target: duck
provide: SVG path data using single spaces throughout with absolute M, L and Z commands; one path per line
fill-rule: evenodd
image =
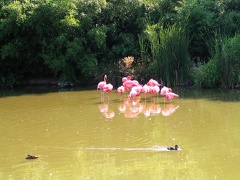
M 174 146 L 176 147 L 169 147 L 166 149 L 171 150 L 178 150 L 179 146 L 177 145 Z
M 28 154 L 26 157 L 26 159 L 36 159 L 40 156 L 36 156 Z

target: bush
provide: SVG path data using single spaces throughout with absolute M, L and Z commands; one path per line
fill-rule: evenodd
M 233 86 L 239 84 L 240 82 L 240 34 L 230 38 L 223 38 L 219 37 L 216 41 L 216 53 L 214 58 L 217 64 L 217 70 L 220 75 L 221 73 L 221 85 L 226 88 L 233 88 Z
M 195 81 L 195 85 L 201 87 L 210 88 L 217 87 L 219 86 L 220 78 L 219 74 L 217 70 L 217 66 L 215 61 L 214 60 L 210 60 L 207 64 L 200 65 L 199 67 L 195 69 L 194 77 Z

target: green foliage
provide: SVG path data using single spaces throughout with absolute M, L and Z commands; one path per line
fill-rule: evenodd
M 149 61 L 149 57 L 142 53 L 143 61 L 145 65 L 149 63 L 150 64 L 149 71 L 150 72 L 149 76 L 154 77 L 158 79 L 161 78 L 166 85 L 179 85 L 188 79 L 189 75 L 190 61 L 189 62 L 187 47 L 188 49 L 188 38 L 185 30 L 185 26 L 180 24 L 175 24 L 165 29 L 161 26 L 161 22 L 160 24 L 156 24 L 151 26 L 147 26 L 145 33 L 145 37 L 144 35 L 140 36 L 141 41 L 140 42 L 141 52 L 146 52 L 150 49 L 152 61 Z M 144 41 L 149 44 L 150 47 L 144 46 Z
M 189 35 L 190 41 L 188 50 L 191 58 L 195 63 L 202 63 L 208 61 L 208 60 L 211 56 L 211 48 L 210 48 L 212 44 L 213 22 L 213 13 L 206 8 L 205 5 L 200 5 L 197 1 L 193 3 L 186 6 L 182 12 L 182 15 L 187 17 L 187 30 Z
M 200 87 L 209 88 L 214 88 L 219 87 L 220 81 L 220 75 L 217 70 L 217 65 L 215 61 L 213 60 L 211 60 L 206 64 L 201 65 L 195 69 L 194 76 L 195 85 Z
M 237 35 L 231 38 L 223 38 L 219 37 L 216 41 L 216 53 L 214 58 L 217 64 L 219 74 L 221 74 L 221 83 L 223 87 L 231 88 L 235 85 L 240 83 L 240 35 Z
M 62 82 L 68 82 L 79 81 L 83 84 L 92 84 L 99 75 L 112 72 L 120 76 L 121 70 L 118 66 L 118 62 L 127 57 L 133 56 L 132 73 L 137 77 L 142 77 L 146 79 L 150 77 L 161 78 L 167 85 L 179 85 L 189 78 L 190 62 L 206 64 L 197 69 L 214 75 L 209 69 L 214 69 L 212 64 L 208 65 L 209 59 L 213 59 L 217 67 L 217 72 L 223 75 L 222 86 L 231 87 L 235 84 L 239 83 L 238 38 L 240 27 L 240 1 L 236 0 L 227 1 L 187 0 L 151 0 L 118 0 L 114 1 L 98 0 L 33 0 L 29 1 L 23 0 L 7 1 L 0 1 L 0 86 L 13 86 L 27 78 L 56 77 Z M 197 83 L 206 86 L 214 86 L 219 82 Z M 219 34 L 223 37 L 230 37 L 226 40 L 221 41 L 214 34 Z
M 22 32 L 22 28 L 25 18 L 26 18 L 22 11 L 21 7 L 19 3 L 14 3 L 16 4 L 11 4 L 4 6 L 0 9 L 0 54 L 1 52 L 0 61 L 0 75 L 1 79 L 0 83 L 0 87 L 2 86 L 11 87 L 18 82 L 18 81 L 22 75 L 24 70 L 25 70 L 25 64 L 24 60 L 22 56 L 21 46 L 23 45 L 22 37 L 20 36 Z M 22 68 L 21 69 L 22 64 L 24 67 Z
M 159 73 L 162 77 L 164 82 L 169 85 L 179 85 L 188 79 L 189 74 L 188 76 L 190 66 L 188 56 L 188 50 L 187 52 L 188 44 L 188 37 L 187 37 L 184 25 L 174 25 L 165 30 L 160 30 L 160 51 L 159 49 L 160 55 L 158 61 L 160 73 Z
M 95 41 L 97 47 L 100 48 L 101 48 L 101 47 L 106 45 L 106 40 L 107 34 L 106 36 L 107 28 L 106 26 L 100 26 L 95 28 L 94 28 L 89 31 L 89 37 L 94 40 L 94 43 Z
M 195 73 L 194 80 L 195 78 L 195 83 L 197 86 L 210 88 L 219 87 L 221 86 L 227 88 L 233 88 L 235 84 L 236 85 L 240 83 L 240 58 L 239 60 L 240 54 L 240 35 L 237 35 L 232 38 L 223 38 L 220 36 L 216 36 L 216 42 L 214 59 L 209 61 L 207 64 L 202 65 L 197 68 L 196 67 Z
M 112 50 L 110 56 L 114 58 L 119 59 L 122 57 L 125 57 L 129 55 L 134 56 L 138 56 L 139 52 L 139 50 L 137 48 L 137 41 L 133 35 L 129 33 L 121 33 L 119 36 L 119 43 L 114 45 L 113 44 Z
M 239 17 L 240 11 L 240 1 L 236 0 L 226 1 L 219 1 L 215 0 L 210 6 L 207 6 L 212 8 L 209 8 L 214 14 L 213 20 L 214 24 L 213 24 L 215 32 L 219 32 L 227 36 L 233 36 L 237 33 L 239 33 L 240 27 Z

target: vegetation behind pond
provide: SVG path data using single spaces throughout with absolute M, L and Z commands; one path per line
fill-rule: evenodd
M 122 76 L 130 75 L 142 82 L 155 78 L 167 85 L 185 85 L 189 84 L 209 88 L 221 87 L 232 88 L 239 86 L 240 82 L 240 2 L 236 0 L 225 1 L 219 0 L 208 1 L 204 0 L 118 0 L 114 1 L 98 0 L 89 1 L 85 0 L 22 0 L 8 1 L 0 1 L 0 87 L 12 87 L 32 79 L 56 79 L 61 83 L 71 82 L 86 85 L 94 84 L 102 79 L 104 73 L 108 74 L 109 80 L 114 85 L 118 85 Z

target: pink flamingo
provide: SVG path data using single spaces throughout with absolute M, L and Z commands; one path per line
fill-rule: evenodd
M 138 81 L 134 80 L 126 80 L 123 84 L 123 85 L 125 89 L 125 90 L 129 90 L 134 86 L 135 86 L 139 85 Z
M 174 98 L 178 97 L 180 96 L 174 93 L 170 92 L 168 93 L 166 93 L 166 100 L 169 101 L 170 101 Z
M 112 91 L 113 87 L 113 85 L 109 83 L 107 84 L 103 87 L 103 91 L 109 93 Z
M 140 95 L 142 88 L 142 86 L 140 85 L 136 85 L 138 86 L 133 86 L 132 89 L 133 90 L 137 92 L 137 95 Z
M 160 90 L 159 86 L 155 85 L 156 86 L 151 87 L 152 91 L 153 94 L 157 94 L 161 91 Z
M 137 96 L 138 94 L 136 90 L 131 90 L 129 94 L 129 98 L 133 98 Z
M 151 78 L 147 84 L 149 86 L 161 86 L 161 84 L 159 84 L 156 80 L 152 79 Z
M 101 91 L 101 102 L 104 95 L 104 93 L 103 89 L 106 84 L 107 79 L 107 75 L 104 75 L 104 80 L 98 83 L 97 87 L 97 91 L 99 88 Z
M 107 93 L 110 93 L 112 91 L 113 87 L 113 85 L 109 83 L 107 84 L 103 87 L 103 91 Z M 109 95 L 108 97 L 108 102 L 109 100 Z M 103 100 L 104 102 L 104 99 Z
M 136 80 L 132 80 L 135 85 L 136 86 L 140 85 L 138 81 Z
M 117 88 L 117 92 L 120 94 L 122 94 L 126 91 L 125 90 L 124 86 L 121 86 Z
M 104 80 L 98 83 L 97 89 L 104 89 L 102 88 L 106 85 L 107 75 L 104 75 Z
M 141 92 L 145 94 L 145 102 L 146 100 L 146 94 L 149 94 L 150 92 L 150 86 L 149 86 L 146 84 L 142 87 Z
M 122 79 L 122 83 L 123 83 L 128 80 L 131 80 L 131 76 L 126 76 L 128 77 L 123 77 Z
M 172 89 L 165 86 L 161 89 L 160 93 L 162 96 L 166 95 L 168 93 L 172 92 Z
M 142 87 L 141 92 L 145 94 L 149 93 L 150 89 L 148 85 L 147 86 L 146 84 Z

